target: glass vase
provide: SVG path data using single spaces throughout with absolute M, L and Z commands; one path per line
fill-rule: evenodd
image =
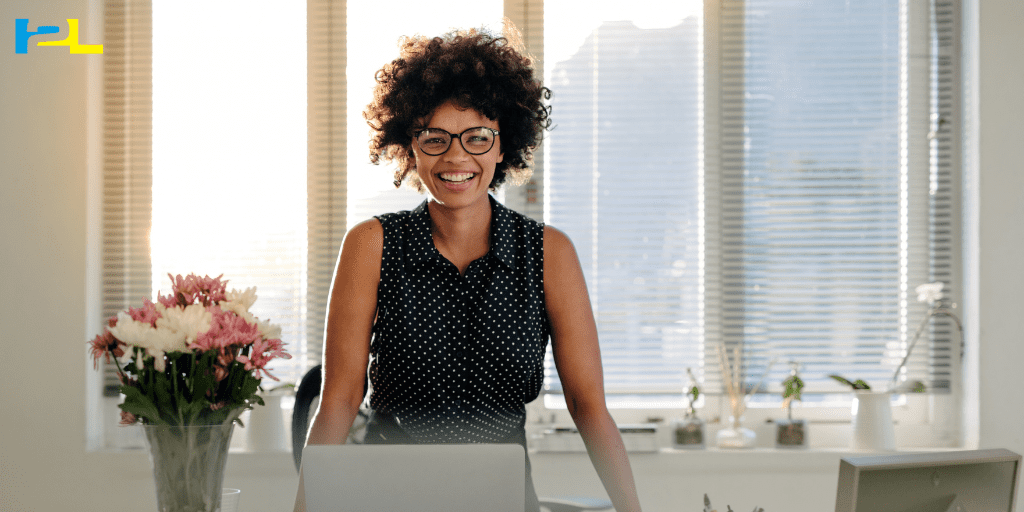
M 741 417 L 731 416 L 729 419 L 729 427 L 719 430 L 716 436 L 716 443 L 719 448 L 736 449 L 746 449 L 753 448 L 756 444 L 756 434 L 753 430 L 743 427 Z
M 143 425 L 151 457 L 159 512 L 218 512 L 220 505 L 224 471 L 234 423 L 230 421 L 223 424 L 190 426 L 156 425 Z

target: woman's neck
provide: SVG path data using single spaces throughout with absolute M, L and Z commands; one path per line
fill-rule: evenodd
M 464 208 L 452 209 L 432 200 L 428 202 L 428 210 L 431 220 L 431 233 L 436 248 L 463 273 L 470 263 L 487 254 L 489 247 L 489 234 L 492 215 L 490 201 L 485 196 L 485 200 Z
M 433 200 L 428 201 L 428 209 L 432 223 L 432 234 L 436 237 L 448 242 L 462 242 L 471 240 L 479 237 L 481 233 L 485 234 L 489 229 L 491 217 L 491 207 L 489 199 L 485 197 L 485 199 L 465 208 L 452 209 Z

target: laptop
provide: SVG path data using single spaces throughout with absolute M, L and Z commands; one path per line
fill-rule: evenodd
M 525 475 L 525 453 L 521 445 L 513 444 L 398 445 L 308 445 L 302 451 L 302 466 L 307 512 L 417 511 L 422 512 L 520 512 L 524 511 Z
M 1022 456 L 1006 449 L 992 449 L 864 456 L 840 459 L 836 512 L 1014 512 L 1018 483 L 1020 477 Z

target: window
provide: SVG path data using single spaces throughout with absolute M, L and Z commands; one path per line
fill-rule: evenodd
M 839 391 L 824 375 L 843 372 L 884 387 L 924 311 L 912 293 L 916 284 L 943 280 L 956 297 L 959 282 L 957 4 L 936 0 L 930 7 L 899 0 L 848 2 L 829 0 L 713 0 L 686 2 L 596 2 L 584 12 L 560 2 L 487 2 L 431 20 L 412 3 L 394 9 L 415 14 L 384 26 L 361 3 L 318 0 L 256 9 L 232 9 L 217 16 L 204 4 L 204 23 L 256 23 L 256 14 L 268 14 L 277 34 L 291 26 L 273 49 L 259 48 L 256 68 L 229 71 L 245 54 L 229 36 L 193 53 L 227 50 L 208 70 L 190 60 L 188 74 L 202 71 L 207 95 L 218 84 L 247 93 L 227 95 L 244 113 L 226 114 L 220 102 L 165 86 L 160 33 L 187 23 L 162 18 L 162 11 L 198 12 L 175 2 L 130 0 L 107 3 L 104 313 L 108 316 L 165 286 L 165 272 L 225 273 L 235 286 L 258 286 L 260 315 L 281 323 L 295 359 L 278 370 L 287 382 L 319 361 L 327 295 L 344 229 L 377 213 L 415 207 L 422 195 L 393 189 L 391 168 L 368 166 L 362 109 L 368 101 L 373 71 L 393 55 L 400 34 L 444 32 L 449 26 L 498 25 L 502 12 L 514 20 L 553 91 L 554 129 L 548 133 L 531 183 L 502 192 L 507 205 L 566 230 L 576 245 L 590 289 L 601 338 L 607 389 L 614 407 L 678 407 L 685 368 L 693 368 L 708 393 L 719 389 L 718 347 L 740 347 L 744 380 L 750 386 L 776 361 L 765 383 L 775 393 L 791 359 L 800 362 L 812 393 Z M 958 393 L 958 338 L 949 325 L 935 322 L 927 345 L 918 345 L 904 378 L 924 380 L 940 402 Z M 228 196 L 250 184 L 236 196 L 259 207 L 237 206 L 189 221 L 173 202 L 183 197 Z M 180 126 L 194 141 L 166 146 L 167 121 L 196 106 L 203 108 Z M 201 169 L 192 186 L 169 196 L 150 195 L 174 188 L 167 174 Z M 226 247 L 176 253 L 183 238 L 205 238 L 203 248 L 228 239 Z M 181 269 L 189 257 L 236 252 L 234 260 L 201 259 Z M 192 150 L 213 141 L 213 156 L 200 157 Z M 546 389 L 556 398 L 560 385 L 551 370 Z M 211 219 L 233 226 L 208 236 Z M 165 111 L 160 104 L 173 95 L 185 101 Z M 280 86 L 272 69 L 288 69 Z M 260 228 L 243 238 L 237 226 Z M 213 171 L 235 172 L 234 177 L 214 178 Z M 208 136 L 198 131 L 228 121 Z M 256 155 L 248 164 L 231 156 Z M 152 63 L 147 37 L 153 32 Z
M 753 387 L 764 374 L 768 391 L 779 392 L 792 360 L 800 363 L 810 393 L 824 394 L 843 390 L 826 375 L 846 373 L 884 390 L 925 310 L 913 293 L 915 285 L 941 280 L 958 295 L 957 248 L 950 229 L 958 223 L 953 202 L 958 175 L 955 147 L 953 80 L 955 6 L 939 3 L 931 7 L 892 0 L 845 2 L 821 0 L 727 0 L 707 3 L 702 12 L 668 13 L 640 2 L 594 10 L 597 22 L 557 49 L 551 39 L 577 14 L 562 15 L 553 1 L 546 8 L 546 80 L 552 89 L 555 126 L 546 148 L 545 219 L 569 233 L 581 257 L 599 327 L 608 392 L 630 407 L 649 407 L 666 401 L 658 395 L 679 395 L 689 366 L 712 394 L 721 388 L 718 348 L 739 349 L 744 383 Z M 959 340 L 949 325 L 937 321 L 925 345 L 918 345 L 901 379 L 923 381 L 932 393 L 947 394 L 956 387 Z M 552 367 L 547 382 L 556 404 L 559 385 Z

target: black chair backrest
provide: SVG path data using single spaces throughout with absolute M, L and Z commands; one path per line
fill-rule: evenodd
M 295 465 L 298 471 L 301 466 L 301 460 L 302 450 L 305 444 L 309 428 L 310 410 L 312 403 L 320 394 L 322 382 L 322 365 L 315 365 L 302 378 L 296 392 L 294 409 L 292 415 L 292 448 Z

